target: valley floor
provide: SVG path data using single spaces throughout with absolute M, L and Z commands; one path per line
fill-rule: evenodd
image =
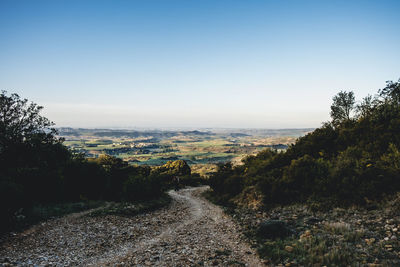
M 32 227 L 26 231 L 7 237 L 0 246 L 0 265 L 49 265 L 61 266 L 70 265 L 103 266 L 132 265 L 141 266 L 264 266 L 255 252 L 246 242 L 242 236 L 238 225 L 218 207 L 205 200 L 201 195 L 208 187 L 190 188 L 168 192 L 173 200 L 170 206 L 156 211 L 131 217 L 125 217 L 110 215 L 93 217 L 87 216 L 87 212 L 79 213 L 48 221 Z

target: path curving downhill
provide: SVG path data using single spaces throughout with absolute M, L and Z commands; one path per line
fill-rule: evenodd
M 32 264 L 37 265 L 44 265 L 48 264 L 59 266 L 71 265 L 90 266 L 234 266 L 264 266 L 258 257 L 241 236 L 239 227 L 218 207 L 201 197 L 201 193 L 209 187 L 202 187 L 190 188 L 168 192 L 173 200 L 170 206 L 153 212 L 132 217 L 104 216 L 103 217 L 69 216 L 44 223 L 39 226 L 35 226 L 35 231 L 26 231 L 4 241 L 0 248 L 0 260 L 7 258 L 8 262 L 20 265 Z

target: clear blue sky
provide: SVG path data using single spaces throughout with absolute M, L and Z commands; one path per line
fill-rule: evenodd
M 229 1 L 215 0 L 151 1 L 110 1 L 61 0 L 39 1 L 0 0 L 0 89 L 15 92 L 45 107 L 44 114 L 60 126 L 99 127 L 245 127 L 272 128 L 317 127 L 329 118 L 329 108 L 333 95 L 342 90 L 353 90 L 358 98 L 371 94 L 384 86 L 386 80 L 397 80 L 400 76 L 400 1 Z

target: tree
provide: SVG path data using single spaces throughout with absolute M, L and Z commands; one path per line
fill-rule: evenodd
M 331 110 L 330 114 L 334 125 L 339 125 L 346 121 L 349 121 L 351 118 L 351 113 L 354 108 L 355 100 L 354 94 L 352 91 L 348 92 L 344 91 L 342 91 L 333 97 L 333 103 L 331 106 Z
M 50 127 L 54 125 L 54 124 L 46 118 L 40 115 L 40 113 L 43 107 L 31 102 L 29 104 L 27 99 L 21 99 L 18 94 L 12 94 L 8 96 L 6 91 L 2 91 L 0 95 L 0 154 L 1 154 L 18 144 L 31 142 L 31 141 L 40 139 L 39 142 L 48 142 L 61 141 L 55 137 L 56 130 Z
M 28 103 L 28 99 L 22 99 L 16 94 L 8 95 L 6 91 L 1 91 L 0 96 L 0 216 L 6 220 L 0 222 L 0 232 L 13 224 L 15 219 L 14 213 L 21 207 L 26 207 L 37 201 L 50 201 L 59 199 L 61 195 L 62 183 L 61 174 L 66 162 L 70 159 L 71 154 L 67 148 L 62 145 L 62 139 L 56 137 L 56 133 L 55 129 L 50 127 L 54 124 L 46 118 L 39 114 L 43 108 L 34 103 Z
M 367 95 L 367 96 L 363 98 L 362 102 L 357 105 L 356 107 L 357 113 L 357 117 L 360 118 L 365 118 L 371 115 L 374 105 L 375 100 L 373 99 L 371 95 Z
M 95 160 L 94 161 L 103 167 L 106 171 L 110 171 L 120 169 L 127 166 L 127 163 L 122 160 L 122 159 L 112 156 L 105 154 L 101 154 L 100 157 Z
M 27 183 L 33 183 L 33 180 L 38 181 L 39 179 L 43 182 L 47 177 L 52 183 L 51 177 L 56 176 L 64 162 L 69 159 L 71 155 L 68 149 L 62 145 L 63 139 L 57 137 L 55 128 L 50 127 L 54 124 L 39 113 L 44 108 L 34 103 L 29 103 L 27 99 L 22 99 L 16 94 L 7 95 L 7 91 L 2 91 L 0 95 L 0 176 L 4 177 L 8 177 L 15 181 L 19 179 L 19 184 L 22 180 Z M 26 187 L 33 189 L 31 185 Z M 29 177 L 37 177 L 34 179 Z
M 189 175 L 191 174 L 191 170 L 190 167 L 185 160 L 176 160 L 174 161 L 169 161 L 165 164 L 160 167 L 161 171 L 165 173 L 167 173 L 171 175 L 175 175 L 182 176 Z
M 386 83 L 386 87 L 382 89 L 378 92 L 380 96 L 384 99 L 385 102 L 388 102 L 397 106 L 399 106 L 400 104 L 400 80 L 399 78 L 398 82 L 388 81 Z
M 7 91 L 2 91 L 0 95 L 0 175 L 5 176 L 14 177 L 18 172 L 20 175 L 24 172 L 32 173 L 32 169 L 39 170 L 45 170 L 39 166 L 45 166 L 49 167 L 58 165 L 60 161 L 64 160 L 69 157 L 69 153 L 62 143 L 63 139 L 56 137 L 56 130 L 51 126 L 55 125 L 49 120 L 39 114 L 43 108 L 34 103 L 28 103 L 28 99 L 21 99 L 18 94 L 7 95 Z

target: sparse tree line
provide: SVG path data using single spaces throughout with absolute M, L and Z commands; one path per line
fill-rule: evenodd
M 233 167 L 230 163 L 220 165 L 217 172 L 210 178 L 210 184 L 220 201 L 226 204 L 232 204 L 234 199 L 244 198 L 250 191 L 262 196 L 263 203 L 268 206 L 301 202 L 307 202 L 318 208 L 330 207 L 334 205 L 340 205 L 367 204 L 400 191 L 400 80 L 396 82 L 389 81 L 383 89 L 379 90 L 376 96 L 368 96 L 356 104 L 354 93 L 342 91 L 334 96 L 330 114 L 332 120 L 323 124 L 323 126 L 300 138 L 284 152 L 279 153 L 268 149 L 255 156 L 249 156 L 243 160 L 243 165 Z
M 197 183 L 198 177 L 191 176 L 190 168 L 185 161 L 168 162 L 166 165 L 155 168 L 147 166 L 132 166 L 117 158 L 107 155 L 103 155 L 95 159 L 87 159 L 81 154 L 76 154 L 63 145 L 63 139 L 58 138 L 52 122 L 40 115 L 42 107 L 21 98 L 16 94 L 9 95 L 4 90 L 0 95 L 0 214 L 1 218 L 0 233 L 9 230 L 15 224 L 17 215 L 23 210 L 38 204 L 70 202 L 88 200 L 133 201 L 157 198 L 170 186 L 173 176 L 178 175 L 182 177 L 182 181 L 192 185 Z

